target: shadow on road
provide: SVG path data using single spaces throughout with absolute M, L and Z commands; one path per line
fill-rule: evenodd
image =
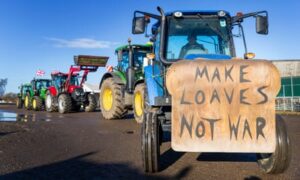
M 0 138 L 2 136 L 6 136 L 7 135 L 17 133 L 21 131 L 12 131 L 10 132 L 0 132 Z
M 255 162 L 257 161 L 256 154 L 254 153 L 202 153 L 198 156 L 197 160 L 200 161 L 220 161 L 237 162 Z
M 89 156 L 95 154 L 95 151 L 62 161 L 29 169 L 24 170 L 0 176 L 0 179 L 96 179 L 125 179 L 123 178 L 130 179 L 179 179 L 186 176 L 191 167 L 183 168 L 179 173 L 174 176 L 170 177 L 164 177 L 156 176 L 148 174 L 144 174 L 141 170 L 133 167 L 126 163 L 96 163 L 85 158 Z
M 165 170 L 166 169 L 180 159 L 185 153 L 183 152 L 176 152 L 171 149 L 173 148 L 171 148 L 169 149 L 162 154 L 161 155 L 160 159 L 161 161 L 161 170 Z

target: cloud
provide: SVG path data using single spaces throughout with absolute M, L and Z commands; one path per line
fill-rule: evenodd
M 82 48 L 86 49 L 105 48 L 110 48 L 111 46 L 119 44 L 118 42 L 104 41 L 88 38 L 78 38 L 69 40 L 65 39 L 57 38 L 45 38 L 48 40 L 53 42 L 55 47 L 64 48 Z

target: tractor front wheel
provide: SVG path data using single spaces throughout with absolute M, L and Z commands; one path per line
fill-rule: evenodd
M 40 97 L 36 96 L 35 96 L 32 101 L 32 109 L 36 111 L 38 111 L 42 110 L 43 106 L 42 99 Z
M 17 108 L 20 109 L 23 107 L 23 102 L 21 97 L 18 97 L 16 104 Z
M 56 105 L 55 102 L 55 97 L 51 95 L 51 94 L 48 90 L 45 101 L 45 105 L 46 111 L 51 112 L 56 112 L 58 110 Z
M 144 90 L 144 97 L 143 95 L 144 100 L 143 113 L 144 111 L 143 117 L 141 133 L 141 142 L 142 158 L 144 170 L 146 172 L 154 173 L 159 171 L 160 157 L 160 148 L 162 136 L 163 134 L 161 124 L 158 118 L 158 111 L 159 109 L 151 107 L 149 103 L 148 94 L 146 87 Z
M 112 78 L 108 78 L 103 81 L 103 82 L 101 86 L 100 97 L 100 101 L 101 105 L 100 106 L 102 114 L 104 118 L 109 120 L 114 119 L 122 118 L 127 112 L 122 95 L 122 85 L 116 83 L 114 79 Z
M 88 101 L 88 103 L 86 107 L 85 108 L 85 112 L 93 112 L 95 111 L 97 106 L 97 102 L 96 98 L 94 94 L 89 94 L 87 95 Z
M 142 123 L 142 133 L 141 131 L 142 138 L 141 136 L 142 144 L 142 156 L 144 171 L 147 172 L 154 173 L 159 171 L 160 157 L 160 135 L 161 137 L 160 130 L 160 125 L 157 114 L 157 109 L 152 108 L 149 112 L 148 112 L 144 114 L 144 120 Z
M 145 87 L 144 83 L 143 83 L 136 85 L 134 92 L 133 106 L 134 116 L 137 123 L 141 123 L 143 122 L 144 106 L 144 91 Z
M 61 94 L 60 96 L 59 94 L 58 101 L 58 111 L 61 113 L 69 113 L 72 109 L 72 101 L 71 97 L 67 94 Z
M 30 110 L 31 108 L 31 100 L 30 95 L 28 92 L 25 97 L 24 104 L 24 106 L 26 110 Z
M 261 170 L 262 169 L 265 173 L 272 174 L 276 174 L 284 172 L 288 167 L 290 163 L 291 157 L 291 150 L 289 138 L 287 133 L 285 124 L 281 116 L 277 115 L 276 116 L 276 140 L 277 138 L 276 148 L 274 153 L 265 154 L 265 153 L 261 154 L 257 154 L 258 164 Z

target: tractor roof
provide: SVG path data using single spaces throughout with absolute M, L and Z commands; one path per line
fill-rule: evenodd
M 68 76 L 68 74 L 66 73 L 64 73 L 57 71 L 54 72 L 53 73 L 52 71 L 51 76 Z
M 190 11 L 186 10 L 180 11 L 182 10 L 178 10 L 174 11 L 168 12 L 167 11 L 166 16 L 170 16 L 174 14 L 173 13 L 177 12 L 181 12 L 184 15 L 196 15 L 198 14 L 203 15 L 216 15 L 219 11 L 223 11 L 224 10 L 192 10 Z M 226 11 L 224 11 L 226 14 L 226 15 L 230 16 L 230 13 Z
M 34 79 L 31 81 L 51 81 L 51 79 Z
M 152 48 L 152 44 L 150 43 L 148 43 L 143 45 L 141 44 L 132 44 L 132 46 L 134 49 L 138 49 L 149 50 Z M 128 45 L 123 45 L 115 49 L 115 52 L 117 52 L 121 50 L 124 51 L 128 50 Z
M 61 72 L 57 71 L 54 71 L 56 72 L 52 72 L 51 75 L 52 76 L 67 76 L 70 74 Z M 76 76 L 80 74 L 79 73 L 73 73 L 72 76 Z
M 30 83 L 26 83 L 21 85 L 24 87 L 27 86 L 27 87 L 32 85 Z
M 216 15 L 219 11 L 223 11 L 223 10 L 197 10 L 199 11 L 191 10 L 192 11 L 185 10 L 183 11 L 177 10 L 175 11 L 168 12 L 164 15 L 168 16 L 172 16 L 175 12 L 180 12 L 184 15 L 199 15 L 197 14 L 204 15 Z M 152 29 L 157 29 L 160 25 L 160 21 L 157 21 L 157 22 L 153 24 Z M 228 17 L 230 17 L 230 13 L 226 11 L 224 11 L 226 15 Z

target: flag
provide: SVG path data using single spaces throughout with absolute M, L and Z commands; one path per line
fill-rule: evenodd
M 45 71 L 42 70 L 38 70 L 36 73 L 37 76 L 44 76 L 45 75 Z

